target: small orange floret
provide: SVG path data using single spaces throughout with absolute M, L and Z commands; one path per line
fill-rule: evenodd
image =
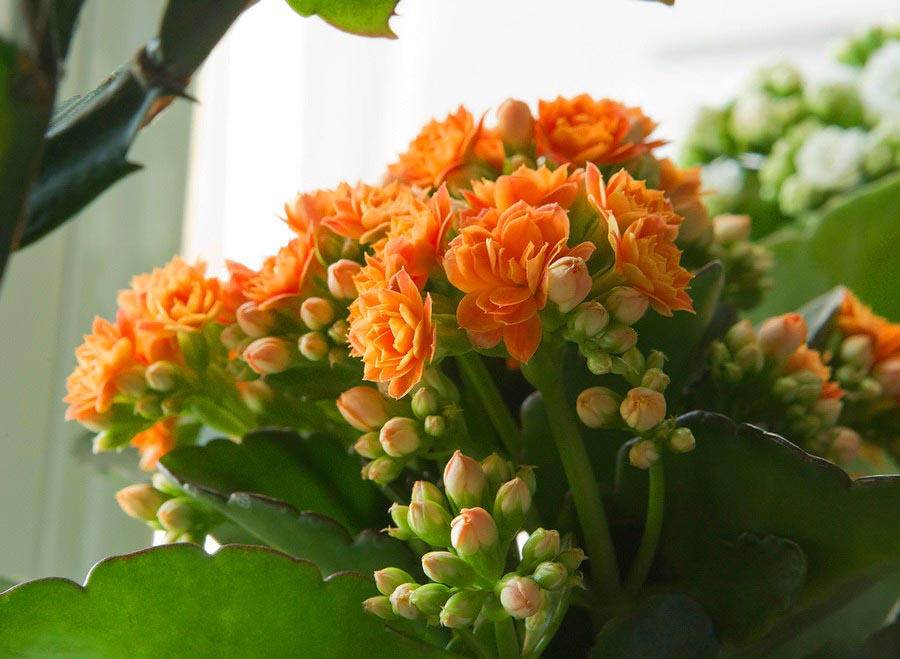
M 297 194 L 291 202 L 285 204 L 285 221 L 294 232 L 301 236 L 312 234 L 317 235 L 324 220 L 334 214 L 336 201 L 346 194 L 346 184 L 342 184 L 337 190 L 317 190 L 313 192 Z
M 434 355 L 436 336 L 431 318 L 432 302 L 429 294 L 424 299 L 410 276 L 402 269 L 390 279 L 386 286 L 372 284 L 351 304 L 349 319 L 350 323 L 349 342 L 352 348 L 351 354 L 363 358 L 365 379 L 376 382 L 389 382 L 388 393 L 395 398 L 400 398 L 408 393 L 413 386 L 421 380 L 424 368 Z
M 595 100 L 586 93 L 570 99 L 559 97 L 553 101 L 540 101 L 537 123 L 538 154 L 546 156 L 558 164 L 569 162 L 579 166 L 591 161 L 599 165 L 618 163 L 663 144 L 663 142 L 647 142 L 646 139 L 657 125 L 644 115 L 639 108 L 629 108 L 618 102 L 608 99 Z
M 679 239 L 685 243 L 689 243 L 699 238 L 711 228 L 711 222 L 702 199 L 701 167 L 697 166 L 683 169 L 677 167 L 669 158 L 660 161 L 660 186 L 671 203 L 674 211 L 683 219 L 679 232 Z
M 586 187 L 589 202 L 598 213 L 609 223 L 616 222 L 619 232 L 623 232 L 636 221 L 649 216 L 657 216 L 666 227 L 668 236 L 673 242 L 678 234 L 682 219 L 674 210 L 671 202 L 662 191 L 648 188 L 643 180 L 635 180 L 627 170 L 622 169 L 605 182 L 596 166 L 589 164 L 587 168 Z
M 265 259 L 258 273 L 246 280 L 244 284 L 246 298 L 257 303 L 262 308 L 268 308 L 300 294 L 310 279 L 310 270 L 316 267 L 318 263 L 315 256 L 315 236 L 311 233 L 293 239 L 276 254 Z
M 456 112 L 448 115 L 444 121 L 433 120 L 426 125 L 415 139 L 411 142 L 407 151 L 399 156 L 398 162 L 388 166 L 391 176 L 408 184 L 423 187 L 437 187 L 456 171 L 470 164 L 483 163 L 497 170 L 501 169 L 504 156 L 503 145 L 496 130 L 485 129 L 480 121 L 476 124 L 472 114 L 461 105 Z
M 472 183 L 472 190 L 462 192 L 472 207 L 477 210 L 490 207 L 503 211 L 521 200 L 534 207 L 555 203 L 566 209 L 572 206 L 578 194 L 578 187 L 582 174 L 582 170 L 577 170 L 570 175 L 567 165 L 563 165 L 553 171 L 542 165 L 538 170 L 523 166 L 511 174 L 501 176 L 495 181 L 485 179 L 481 181 Z
M 397 216 L 415 214 L 426 208 L 427 202 L 422 192 L 398 181 L 394 181 L 384 186 L 373 186 L 361 183 L 352 188 L 344 183 L 341 187 L 341 194 L 336 197 L 334 213 L 323 221 L 324 225 L 338 235 L 360 241 L 364 244 L 374 243 L 385 236 L 391 226 L 392 218 Z
M 876 364 L 898 355 L 900 351 L 900 324 L 895 324 L 876 314 L 868 306 L 864 304 L 851 292 L 847 290 L 838 317 L 838 325 L 841 332 L 846 336 L 861 334 L 868 335 L 872 340 L 874 347 L 874 360 Z
M 844 392 L 837 382 L 831 380 L 831 368 L 825 364 L 820 353 L 803 344 L 786 360 L 782 373 L 787 375 L 801 371 L 808 371 L 819 377 L 824 384 L 820 398 L 841 398 Z
M 158 460 L 176 446 L 176 425 L 178 417 L 170 417 L 157 422 L 147 430 L 139 433 L 132 438 L 130 443 L 140 451 L 140 468 L 145 471 L 151 471 L 155 470 Z

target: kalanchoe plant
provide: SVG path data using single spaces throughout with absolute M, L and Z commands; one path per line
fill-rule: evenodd
M 873 315 L 844 290 L 756 327 L 736 319 L 737 309 L 753 306 L 769 283 L 767 254 L 749 242 L 749 218 L 709 217 L 700 196 L 699 173 L 656 158 L 655 124 L 637 108 L 583 95 L 530 105 L 510 99 L 498 108 L 496 124 L 463 108 L 424 127 L 379 186 L 360 183 L 299 195 L 285 206 L 284 221 L 297 235 L 255 270 L 229 262 L 227 281 L 206 276 L 203 265 L 174 260 L 122 292 L 116 322 L 99 320 L 78 353 L 78 366 L 69 381 L 70 416 L 99 432 L 96 451 L 136 445 L 153 481 L 128 486 L 117 495 L 123 510 L 177 542 L 214 538 L 229 546 L 202 562 L 193 547 L 176 545 L 100 564 L 79 598 L 62 601 L 54 581 L 22 585 L 0 596 L 0 651 L 107 649 L 109 642 L 92 622 L 112 588 L 125 621 L 133 618 L 143 585 L 179 604 L 169 617 L 161 604 L 141 645 L 159 654 L 192 647 L 192 627 L 246 652 L 338 657 L 359 646 L 383 656 L 710 656 L 721 654 L 804 656 L 830 647 L 857 648 L 883 624 L 897 597 L 900 574 L 900 481 L 893 477 L 851 479 L 831 459 L 854 471 L 866 446 L 895 450 L 897 327 Z M 190 590 L 220 594 L 227 582 L 239 598 L 200 602 L 216 616 L 195 610 Z M 271 617 L 242 610 L 270 592 Z M 19 632 L 22 611 L 46 611 L 33 628 Z M 225 626 L 238 619 L 254 621 L 241 635 Z M 171 590 L 157 584 L 167 574 L 178 580 Z M 201 425 L 226 435 L 210 442 Z

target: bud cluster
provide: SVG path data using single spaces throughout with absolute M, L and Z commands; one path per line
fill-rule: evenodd
M 178 489 L 160 474 L 154 474 L 153 484 L 147 483 L 140 483 L 127 486 L 116 493 L 116 498 L 122 510 L 130 516 L 146 523 L 154 530 L 165 531 L 165 539 L 166 543 L 181 542 L 195 542 L 200 543 L 218 519 L 215 515 L 192 499 L 181 495 Z
M 750 217 L 746 215 L 719 215 L 713 219 L 713 240 L 709 246 L 709 258 L 721 261 L 725 270 L 725 287 L 723 291 L 723 299 L 742 309 L 752 309 L 760 303 L 766 291 L 772 287 L 773 282 L 771 274 L 774 266 L 773 258 L 769 250 L 763 245 L 750 240 Z
M 409 506 L 394 504 L 389 511 L 396 526 L 386 530 L 393 536 L 405 540 L 416 538 L 434 548 L 422 556 L 422 568 L 430 583 L 418 584 L 410 574 L 396 568 L 386 568 L 375 573 L 376 584 L 381 594 L 364 602 L 365 610 L 386 619 L 400 617 L 452 628 L 469 627 L 479 620 L 496 622 L 510 618 L 525 619 L 539 615 L 545 607 L 547 595 L 581 584 L 579 566 L 586 556 L 556 531 L 536 529 L 524 544 L 512 570 L 507 570 L 511 548 L 531 509 L 535 483 L 531 467 L 514 468 L 511 463 L 494 454 L 479 462 L 457 451 L 446 465 L 443 478 L 444 490 L 425 480 L 414 483 Z

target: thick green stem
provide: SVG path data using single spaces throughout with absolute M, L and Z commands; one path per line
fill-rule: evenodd
M 542 394 L 550 423 L 551 432 L 570 486 L 581 527 L 591 568 L 592 585 L 598 598 L 610 598 L 616 595 L 620 589 L 618 566 L 604 507 L 589 456 L 584 445 L 572 404 L 566 399 L 562 378 L 562 355 L 557 351 L 549 352 L 542 348 L 522 370 L 527 378 Z
M 479 355 L 473 351 L 457 357 L 458 362 L 466 378 L 475 389 L 478 396 L 483 402 L 491 422 L 500 437 L 505 449 L 513 459 L 518 459 L 521 440 L 521 435 L 517 424 L 510 412 L 495 383 L 490 373 Z
M 506 619 L 495 623 L 495 632 L 499 657 L 501 659 L 517 659 L 520 655 L 519 643 L 515 628 L 515 624 L 511 618 Z
M 637 593 L 645 581 L 655 556 L 662 528 L 664 512 L 665 488 L 664 470 L 661 460 L 657 460 L 649 467 L 649 488 L 647 516 L 643 535 L 637 556 L 628 576 L 626 587 L 630 593 Z
M 473 632 L 465 628 L 461 627 L 455 629 L 456 637 L 462 641 L 475 655 L 481 659 L 493 659 L 496 655 L 492 652 L 478 639 Z

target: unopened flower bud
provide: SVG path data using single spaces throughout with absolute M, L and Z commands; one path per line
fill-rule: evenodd
M 615 323 L 610 326 L 600 335 L 594 339 L 599 347 L 613 354 L 621 354 L 634 347 L 637 341 L 637 333 L 631 326 Z
M 519 478 L 515 478 L 502 484 L 497 492 L 493 508 L 493 516 L 498 528 L 501 538 L 511 538 L 520 529 L 531 507 L 532 501 L 531 491 L 523 480 Z
M 540 588 L 532 578 L 515 576 L 506 581 L 500 592 L 500 601 L 506 611 L 515 618 L 523 619 L 536 614 L 542 606 L 542 597 Z
M 237 390 L 242 402 L 252 411 L 258 414 L 263 412 L 268 404 L 274 399 L 274 393 L 267 383 L 262 379 L 256 379 L 251 381 L 235 383 Z
M 501 139 L 506 147 L 512 152 L 523 151 L 529 148 L 534 138 L 534 120 L 530 109 L 526 103 L 515 99 L 509 98 L 502 103 L 497 111 L 498 122 L 497 127 Z
M 270 334 L 277 321 L 277 317 L 272 311 L 260 309 L 255 302 L 249 301 L 241 305 L 235 313 L 237 324 L 240 328 L 248 337 L 257 338 L 263 337 Z
M 537 528 L 529 537 L 523 546 L 522 551 L 522 560 L 524 565 L 528 568 L 533 567 L 543 562 L 555 560 L 560 551 L 561 539 L 558 531 Z
M 462 454 L 458 449 L 446 465 L 443 476 L 444 486 L 447 495 L 453 505 L 458 509 L 476 507 L 483 503 L 487 489 L 487 480 L 481 465 L 475 460 Z
M 632 347 L 623 353 L 620 357 L 621 363 L 628 367 L 628 368 L 632 373 L 639 374 L 645 370 L 645 360 L 642 353 L 636 347 Z M 613 372 L 617 372 L 615 368 Z
M 762 370 L 764 363 L 764 356 L 760 347 L 755 342 L 744 346 L 737 350 L 734 356 L 735 363 L 741 368 L 743 372 L 754 374 L 758 373 Z
M 349 332 L 349 324 L 346 320 L 340 319 L 331 324 L 327 332 L 328 338 L 337 345 L 341 346 L 347 343 Z
M 361 473 L 363 478 L 379 484 L 385 485 L 394 481 L 401 473 L 405 465 L 404 461 L 385 455 L 377 458 L 366 464 L 363 468 Z
M 354 281 L 354 276 L 360 271 L 361 267 L 359 263 L 345 259 L 341 259 L 330 265 L 327 271 L 327 285 L 330 293 L 336 298 L 342 300 L 351 300 L 357 298 L 357 290 Z
M 580 392 L 576 402 L 576 410 L 579 418 L 587 427 L 594 428 L 608 427 L 619 420 L 619 409 L 622 401 L 620 396 L 612 390 L 605 387 L 592 387 Z
M 761 348 L 766 355 L 777 363 L 782 363 L 801 346 L 805 343 L 807 335 L 807 329 L 805 321 L 802 316 L 796 313 L 789 313 L 766 320 L 761 327 L 758 336 L 758 341 Z
M 393 417 L 382 426 L 379 436 L 379 440 L 384 451 L 388 455 L 394 457 L 403 457 L 414 452 L 419 448 L 421 441 L 419 434 L 419 423 L 413 419 L 402 417 Z
M 116 493 L 116 498 L 122 510 L 133 518 L 149 522 L 156 520 L 158 510 L 170 497 L 149 484 L 141 483 L 127 486 Z
M 841 399 L 828 397 L 830 398 L 820 398 L 813 403 L 812 411 L 821 421 L 824 425 L 831 426 L 837 423 L 843 408 L 843 403 Z
M 374 596 L 363 601 L 363 608 L 365 612 L 376 616 L 385 620 L 395 620 L 396 616 L 393 611 L 389 598 L 385 596 Z
M 558 259 L 552 263 L 547 272 L 548 280 L 548 298 L 557 305 L 561 313 L 568 313 L 582 302 L 590 292 L 592 285 L 592 280 L 585 261 L 579 257 L 567 256 Z
M 449 547 L 451 543 L 451 518 L 449 512 L 439 504 L 431 501 L 415 501 L 410 504 L 408 517 L 409 525 L 415 534 L 430 545 L 440 547 Z
M 595 375 L 604 375 L 611 372 L 613 367 L 612 358 L 610 354 L 602 350 L 596 350 L 587 355 L 586 365 L 589 371 Z
M 481 465 L 485 474 L 491 491 L 496 491 L 499 486 L 512 478 L 512 470 L 509 462 L 495 453 L 493 453 L 482 461 Z
M 646 369 L 641 380 L 641 386 L 663 393 L 670 383 L 670 377 L 661 370 L 657 368 Z
M 680 427 L 673 430 L 668 437 L 669 447 L 674 451 L 680 453 L 688 452 L 694 449 L 696 445 L 696 440 L 691 430 L 685 427 Z
M 414 583 L 404 583 L 396 587 L 389 597 L 393 612 L 400 617 L 412 620 L 417 619 L 421 615 L 417 608 L 411 602 L 411 595 L 419 586 Z
M 555 590 L 565 585 L 568 578 L 568 570 L 560 562 L 543 562 L 536 567 L 532 579 L 542 588 L 549 590 Z
M 406 572 L 401 569 L 393 567 L 389 567 L 374 572 L 374 577 L 376 586 L 380 593 L 386 596 L 390 596 L 396 588 L 403 584 L 410 583 L 415 583 L 415 579 Z
M 728 347 L 733 351 L 737 351 L 747 345 L 756 343 L 756 332 L 749 320 L 745 319 L 732 326 L 727 332 L 725 338 Z
M 861 436 L 855 431 L 847 427 L 835 428 L 835 434 L 829 449 L 829 456 L 840 464 L 845 464 L 853 460 L 858 456 L 860 447 L 862 443 Z
M 315 331 L 303 334 L 298 340 L 298 348 L 303 357 L 312 361 L 320 361 L 329 355 L 330 346 L 328 340 L 321 332 Z
M 250 342 L 249 338 L 237 324 L 233 324 L 223 329 L 219 337 L 222 344 L 230 350 L 234 350 L 241 353 L 246 346 Z
M 290 346 L 281 339 L 273 337 L 264 337 L 255 340 L 246 347 L 242 356 L 253 371 L 261 375 L 266 375 L 279 373 L 287 369 L 292 364 L 292 352 Z
M 459 557 L 447 551 L 432 551 L 422 556 L 422 570 L 431 581 L 445 584 L 451 587 L 465 588 L 473 584 L 477 578 L 474 569 L 465 561 Z
M 457 628 L 471 625 L 478 616 L 487 594 L 480 591 L 461 591 L 452 595 L 445 604 L 440 614 L 440 621 L 443 626 L 450 628 Z
M 149 365 L 145 371 L 144 376 L 147 384 L 152 390 L 164 392 L 169 391 L 175 387 L 179 372 L 177 367 L 170 362 L 164 361 L 158 361 Z
M 619 286 L 612 289 L 604 301 L 604 305 L 615 321 L 625 325 L 632 325 L 645 314 L 649 306 L 649 298 L 635 288 Z
M 740 215 L 724 214 L 713 217 L 713 231 L 716 242 L 723 243 L 727 243 L 745 241 L 750 238 L 751 220 L 748 215 Z
M 436 392 L 432 389 L 428 387 L 422 387 L 417 390 L 412 399 L 412 408 L 413 412 L 419 419 L 423 419 L 428 416 L 436 414 L 440 411 L 439 399 Z
M 414 483 L 411 492 L 411 502 L 417 502 L 430 501 L 446 508 L 448 507 L 447 500 L 439 488 L 434 484 L 428 481 L 420 480 Z
M 415 534 L 408 522 L 408 517 L 409 507 L 395 502 L 389 509 L 389 513 L 393 521 L 396 526 L 386 529 L 389 535 L 400 540 L 408 540 L 414 538 Z
M 358 386 L 350 389 L 341 394 L 337 401 L 337 406 L 344 419 L 357 430 L 366 431 L 379 429 L 389 418 L 386 410 L 383 396 L 376 388 L 362 386 Z
M 563 551 L 556 557 L 556 561 L 563 565 L 567 570 L 569 574 L 574 574 L 586 558 L 586 557 L 582 549 L 578 547 L 573 547 Z
M 900 358 L 894 357 L 885 360 L 877 365 L 873 370 L 873 374 L 877 382 L 881 385 L 882 391 L 882 395 L 887 398 L 895 398 L 900 396 Z
M 450 537 L 452 546 L 463 557 L 472 556 L 493 549 L 497 544 L 499 539 L 497 526 L 490 514 L 481 507 L 462 509 L 459 515 L 452 520 Z
M 660 458 L 659 453 L 655 442 L 651 440 L 640 440 L 633 445 L 629 452 L 629 461 L 634 466 L 643 469 L 647 469 Z
M 664 397 L 660 392 L 644 387 L 637 387 L 630 390 L 621 404 L 619 411 L 624 421 L 632 428 L 638 432 L 644 432 L 656 426 L 664 420 L 666 413 L 666 402 Z
M 301 320 L 306 326 L 312 330 L 319 330 L 328 326 L 334 319 L 335 313 L 332 304 L 326 299 L 319 297 L 311 297 L 304 300 L 301 305 L 300 312 Z
M 841 344 L 840 351 L 840 356 L 843 361 L 861 370 L 867 370 L 871 367 L 874 357 L 874 348 L 872 338 L 865 334 L 857 334 L 845 338 Z
M 384 451 L 379 440 L 379 433 L 375 431 L 371 431 L 360 436 L 358 440 L 354 443 L 353 449 L 359 455 L 365 458 L 373 460 L 384 455 Z
M 575 341 L 581 341 L 594 337 L 604 330 L 609 323 L 609 313 L 603 305 L 595 302 L 585 302 L 577 306 L 567 321 L 570 338 Z
M 175 497 L 164 502 L 157 511 L 157 519 L 164 529 L 171 532 L 187 533 L 196 529 L 205 521 L 205 514 L 188 499 L 181 497 Z
M 410 603 L 427 616 L 438 616 L 451 595 L 451 591 L 446 585 L 438 583 L 429 583 L 420 586 L 411 592 L 410 599 Z
M 445 417 L 438 415 L 432 415 L 425 418 L 423 425 L 426 434 L 432 437 L 442 437 L 446 431 L 447 423 Z

